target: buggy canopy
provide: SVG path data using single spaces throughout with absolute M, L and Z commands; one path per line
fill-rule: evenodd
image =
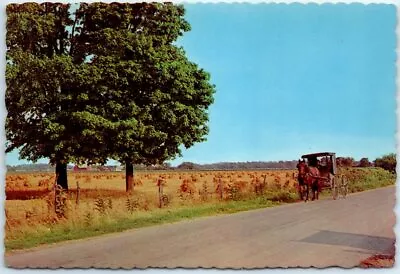
M 317 153 L 307 154 L 301 156 L 301 158 L 308 158 L 306 159 L 311 158 L 318 157 L 331 156 L 335 156 L 335 153 L 331 152 L 321 152 Z
M 331 159 L 331 164 L 330 162 L 331 168 L 330 166 L 331 170 L 330 172 L 335 175 L 336 174 L 337 174 L 336 156 L 336 153 L 330 152 L 321 152 L 317 153 L 307 154 L 301 156 L 302 159 L 306 159 L 308 160 L 313 158 L 322 157 L 330 157 Z

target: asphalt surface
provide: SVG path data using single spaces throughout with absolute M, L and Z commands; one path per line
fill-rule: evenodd
M 6 266 L 17 268 L 60 268 L 87 268 L 91 267 L 102 268 L 143 268 L 147 267 L 224 268 L 306 267 L 326 267 L 330 266 L 351 267 L 357 266 L 361 260 L 378 253 L 383 255 L 391 249 L 395 236 L 393 229 L 395 222 L 395 215 L 393 211 L 395 204 L 395 186 L 350 195 L 345 199 L 333 200 L 329 199 L 305 203 L 298 203 L 222 216 L 208 217 L 182 222 L 132 230 L 120 233 L 37 248 L 27 251 L 20 251 L 5 255 Z

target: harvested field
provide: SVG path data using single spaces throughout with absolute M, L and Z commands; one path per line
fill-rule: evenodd
M 259 206 L 275 203 L 285 203 L 298 201 L 297 184 L 297 170 L 259 170 L 257 171 L 178 171 L 136 172 L 134 179 L 134 189 L 132 193 L 125 193 L 125 174 L 121 172 L 69 172 L 69 191 L 62 196 L 64 200 L 61 204 L 55 200 L 54 183 L 55 176 L 51 173 L 32 173 L 8 174 L 6 178 L 6 200 L 5 204 L 6 222 L 6 242 L 27 237 L 33 233 L 38 234 L 59 229 L 67 231 L 73 228 L 101 227 L 104 222 L 112 222 L 116 220 L 137 218 L 171 210 L 188 209 L 209 205 L 214 206 L 228 202 L 232 203 L 257 199 Z M 347 169 L 343 171 L 349 179 L 349 192 L 354 192 L 394 184 L 395 176 L 381 169 L 369 169 Z

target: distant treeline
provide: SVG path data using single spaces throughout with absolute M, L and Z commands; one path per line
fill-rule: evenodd
M 40 164 L 25 164 L 13 166 L 9 165 L 6 165 L 7 171 L 10 172 L 20 172 L 18 171 L 31 172 L 36 171 L 43 172 L 47 172 L 51 171 L 54 172 L 55 168 L 56 167 L 49 164 L 44 164 L 38 163 Z M 69 165 L 68 168 L 72 168 L 74 166 Z
M 40 171 L 44 172 L 49 171 L 54 171 L 54 169 L 51 165 L 45 164 L 21 164 L 23 165 L 18 165 L 14 166 L 8 165 L 6 167 L 8 172 L 25 171 Z
M 176 167 L 176 169 L 185 170 L 230 170 L 265 169 L 295 169 L 297 164 L 296 159 L 291 161 L 276 161 L 278 162 L 273 161 L 265 162 L 261 161 L 245 162 L 223 162 L 208 164 L 198 164 L 190 162 L 184 162 Z
M 162 165 L 151 166 L 139 165 L 135 165 L 133 169 L 138 170 L 204 170 L 230 170 L 265 169 L 292 169 L 296 168 L 297 161 L 293 160 L 293 161 L 265 162 L 260 161 L 254 162 L 223 162 L 208 164 L 199 164 L 188 162 L 184 162 L 178 166 L 174 167 L 167 163 Z M 13 166 L 7 165 L 7 171 L 12 172 L 24 171 L 27 172 L 34 171 L 45 172 L 54 171 L 55 167 L 51 165 L 47 164 L 26 164 L 22 165 Z M 73 165 L 69 165 L 68 169 L 73 169 Z M 96 171 L 96 168 L 91 168 L 90 171 Z
M 135 165 L 134 170 L 244 170 L 267 169 L 295 169 L 298 162 L 297 160 L 291 160 L 289 161 L 262 161 L 240 162 L 221 162 L 209 164 L 199 164 L 191 162 L 184 162 L 174 168 L 171 164 L 167 163 L 160 165 L 147 166 L 143 165 Z M 337 165 L 344 167 L 370 167 L 374 166 L 379 167 L 395 172 L 396 164 L 396 156 L 394 153 L 386 155 L 381 158 L 378 158 L 371 163 L 368 158 L 362 158 L 358 161 L 351 157 L 337 157 Z M 54 172 L 55 167 L 49 164 L 26 164 L 22 165 L 12 166 L 7 165 L 7 171 L 12 172 L 24 171 L 27 172 L 32 171 L 49 172 Z M 92 166 L 86 171 L 96 171 L 115 170 L 116 166 L 105 166 L 110 168 L 105 170 L 102 166 Z M 68 169 L 73 169 L 74 165 L 68 165 Z M 119 170 L 124 170 L 124 166 L 120 166 Z

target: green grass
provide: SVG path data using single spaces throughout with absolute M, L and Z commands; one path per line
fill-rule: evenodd
M 364 171 L 360 169 L 352 169 L 354 170 L 349 169 L 345 170 L 345 174 L 349 179 L 349 193 L 359 192 L 376 188 L 389 186 L 394 184 L 396 180 L 396 175 L 385 170 L 378 168 L 371 168 Z
M 347 178 L 348 188 L 348 194 L 353 193 L 384 187 L 390 186 L 395 184 L 396 180 L 396 175 L 380 168 L 340 168 L 339 174 L 343 175 Z M 324 189 L 320 195 L 321 198 L 331 197 L 331 193 L 330 189 Z M 339 198 L 341 195 L 339 193 Z M 338 178 L 341 176 L 337 176 Z

